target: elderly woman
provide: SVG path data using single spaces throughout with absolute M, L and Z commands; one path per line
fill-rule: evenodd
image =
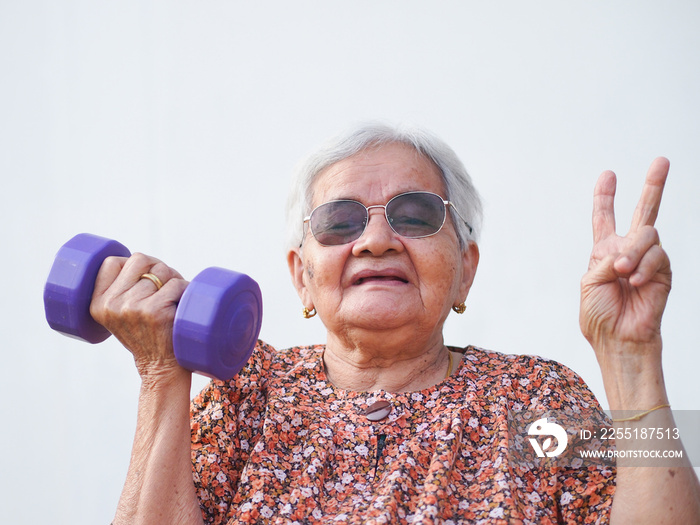
M 515 459 L 508 419 L 515 409 L 538 411 L 563 408 L 569 413 L 600 408 L 581 378 L 560 364 L 538 357 L 505 355 L 472 347 L 445 346 L 442 327 L 451 310 L 462 314 L 478 265 L 479 198 L 462 164 L 448 146 L 425 132 L 374 125 L 353 129 L 310 158 L 301 171 L 290 199 L 288 265 L 306 317 L 318 316 L 328 331 L 325 345 L 276 350 L 260 341 L 246 367 L 229 382 L 212 381 L 190 405 L 190 375 L 172 357 L 171 330 L 175 307 L 187 283 L 164 263 L 143 255 L 107 260 L 100 271 L 90 312 L 133 353 L 142 382 L 136 434 L 129 471 L 114 523 L 636 523 L 700 523 L 700 488 L 687 459 L 680 466 L 660 469 L 629 464 L 562 467 L 548 463 L 525 467 Z M 594 244 L 589 270 L 582 281 L 581 326 L 597 355 L 611 409 L 630 411 L 614 428 L 674 427 L 662 377 L 660 323 L 671 282 L 670 264 L 654 225 L 668 168 L 666 159 L 657 159 L 651 166 L 630 231 L 625 237 L 616 236 L 613 206 L 615 179 L 611 172 L 603 173 L 595 189 L 593 222 Z M 638 446 L 623 431 L 616 444 L 620 451 Z M 165 284 L 159 291 L 140 275 L 154 272 Z

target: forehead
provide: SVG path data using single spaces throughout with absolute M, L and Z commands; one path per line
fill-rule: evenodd
M 410 146 L 402 143 L 393 143 L 365 149 L 328 167 L 318 175 L 312 187 L 313 206 L 335 199 L 353 199 L 367 204 L 383 204 L 395 195 L 409 191 L 429 191 L 444 196 L 444 182 L 439 168 L 429 159 Z

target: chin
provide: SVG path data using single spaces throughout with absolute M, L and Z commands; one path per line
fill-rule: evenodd
M 366 305 L 353 313 L 352 318 L 348 320 L 350 324 L 367 328 L 379 330 L 385 330 L 410 325 L 418 325 L 423 321 L 420 317 L 406 308 L 405 302 L 403 305 L 387 304 L 378 304 Z

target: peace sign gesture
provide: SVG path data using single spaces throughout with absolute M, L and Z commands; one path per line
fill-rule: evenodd
M 622 237 L 616 233 L 614 206 L 616 179 L 614 172 L 607 171 L 602 173 L 595 187 L 593 213 L 593 230 L 594 244 L 587 272 L 582 279 L 580 321 L 582 332 L 596 350 L 600 361 L 601 354 L 616 344 L 635 345 L 640 352 L 647 350 L 660 354 L 661 347 L 660 330 L 661 319 L 671 286 L 671 272 L 669 259 L 660 244 L 658 233 L 654 226 L 656 220 L 669 167 L 669 161 L 662 156 L 653 161 L 647 173 L 641 197 L 634 213 L 629 232 Z

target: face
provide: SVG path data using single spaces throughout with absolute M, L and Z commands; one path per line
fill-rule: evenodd
M 373 331 L 378 334 L 396 328 L 410 328 L 426 334 L 441 334 L 444 321 L 452 307 L 465 300 L 472 282 L 478 262 L 478 247 L 472 242 L 466 251 L 462 252 L 449 212 L 442 230 L 429 237 L 410 239 L 399 236 L 388 225 L 382 208 L 372 208 L 364 234 L 353 242 L 338 246 L 321 246 L 306 227 L 302 248 L 289 252 L 288 259 L 293 281 L 305 307 L 315 308 L 329 331 L 338 334 L 357 329 Z M 419 154 L 412 147 L 402 144 L 392 144 L 366 150 L 331 166 L 318 176 L 313 187 L 313 208 L 330 200 L 349 199 L 358 201 L 366 206 L 383 205 L 396 195 L 411 191 L 429 191 L 444 197 L 446 192 L 439 170 L 432 162 Z

